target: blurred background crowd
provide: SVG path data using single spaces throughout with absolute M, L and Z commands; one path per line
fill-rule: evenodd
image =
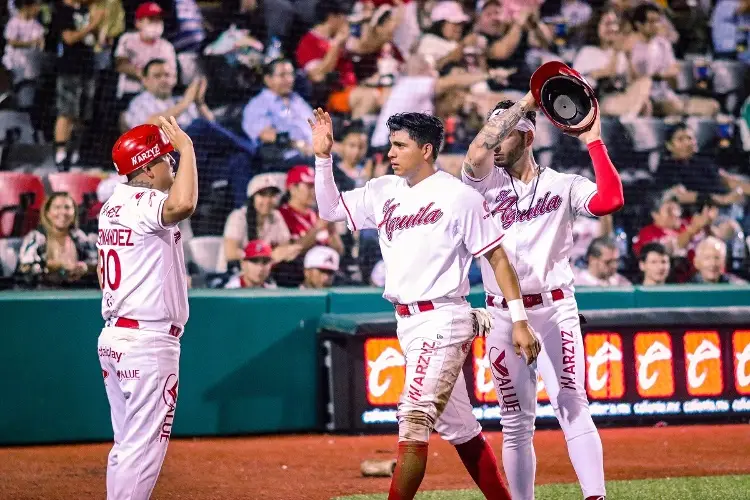
M 667 283 L 744 283 L 748 276 L 750 109 L 750 0 L 611 0 L 482 0 L 476 1 L 392 0 L 227 0 L 223 1 L 165 0 L 144 3 L 128 0 L 8 0 L 0 14 L 4 21 L 0 95 L 0 287 L 96 287 L 96 217 L 118 181 L 109 159 L 111 146 L 121 131 L 172 114 L 195 141 L 200 179 L 199 209 L 182 229 L 192 286 L 222 288 L 316 288 L 352 284 L 383 286 L 384 271 L 375 230 L 348 232 L 344 225 L 319 220 L 314 204 L 311 135 L 307 120 L 318 105 L 332 113 L 336 135 L 334 174 L 340 190 L 352 189 L 389 172 L 386 118 L 395 112 L 418 111 L 436 114 L 445 124 L 446 142 L 437 167 L 457 175 L 466 148 L 497 101 L 524 95 L 532 72 L 545 61 L 560 59 L 578 69 L 596 89 L 602 112 L 604 139 L 625 186 L 626 207 L 613 216 L 595 219 L 580 218 L 574 225 L 576 284 L 583 286 L 657 285 Z M 578 140 L 564 135 L 539 115 L 534 149 L 539 165 L 594 178 L 587 153 Z M 481 281 L 477 267 L 471 274 L 473 284 Z

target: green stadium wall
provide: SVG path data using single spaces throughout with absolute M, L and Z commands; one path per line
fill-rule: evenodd
M 247 291 L 195 290 L 190 293 L 190 317 L 182 343 L 179 399 L 173 435 L 180 436 L 201 436 L 313 431 L 320 429 L 318 346 L 315 338 L 320 316 L 325 313 L 366 313 L 391 311 L 391 306 L 380 297 L 381 291 L 373 288 L 341 288 L 323 292 L 301 291 Z M 97 339 L 102 327 L 99 292 L 0 292 L 0 315 L 4 320 L 0 332 L 0 441 L 2 445 L 110 440 L 112 435 L 107 404 L 97 353 Z M 581 310 L 624 308 L 740 306 L 750 305 L 750 287 L 669 286 L 653 288 L 581 289 L 576 293 Z M 469 300 L 478 307 L 485 299 L 480 288 L 473 288 Z

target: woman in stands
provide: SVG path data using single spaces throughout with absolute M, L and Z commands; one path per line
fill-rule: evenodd
M 578 53 L 572 66 L 583 75 L 596 91 L 602 114 L 606 116 L 639 115 L 648 116 L 651 112 L 651 104 L 649 99 L 652 82 L 649 77 L 633 78 L 633 72 L 629 60 L 632 43 L 624 32 L 622 21 L 616 10 L 603 10 L 599 15 L 592 18 L 589 26 L 586 44 Z
M 254 176 L 249 183 L 247 192 L 248 200 L 246 205 L 231 212 L 226 222 L 224 230 L 224 255 L 229 269 L 239 269 L 239 262 L 244 259 L 244 249 L 248 242 L 254 240 L 262 240 L 268 243 L 273 249 L 271 258 L 273 264 L 294 260 L 301 253 L 301 246 L 296 244 L 290 244 L 291 234 L 283 218 L 277 209 L 278 198 L 281 191 L 273 174 L 267 173 Z
M 22 243 L 19 259 L 19 272 L 29 284 L 68 285 L 95 285 L 97 257 L 95 245 L 78 226 L 77 206 L 72 198 L 65 192 L 57 192 L 50 195 L 43 207 L 40 226 L 26 235 Z

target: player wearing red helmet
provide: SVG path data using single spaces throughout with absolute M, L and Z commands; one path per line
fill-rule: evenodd
M 170 438 L 178 391 L 180 341 L 188 316 L 187 283 L 179 222 L 190 217 L 196 208 L 198 188 L 196 160 L 191 139 L 170 116 L 169 121 L 160 117 L 161 125 L 140 125 L 123 134 L 113 146 L 112 157 L 117 172 L 128 177 L 128 183 L 119 184 L 100 212 L 97 244 L 99 257 L 98 275 L 103 294 L 101 313 L 106 323 L 98 339 L 98 351 L 107 396 L 110 404 L 114 441 L 107 463 L 107 500 L 133 500 L 149 498 L 158 478 Z M 174 174 L 173 150 L 180 154 L 178 173 Z

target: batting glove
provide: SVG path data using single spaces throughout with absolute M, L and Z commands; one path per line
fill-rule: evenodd
M 492 326 L 492 318 L 489 312 L 483 308 L 470 309 L 470 313 L 473 323 L 474 334 L 481 337 L 486 337 L 490 333 Z

